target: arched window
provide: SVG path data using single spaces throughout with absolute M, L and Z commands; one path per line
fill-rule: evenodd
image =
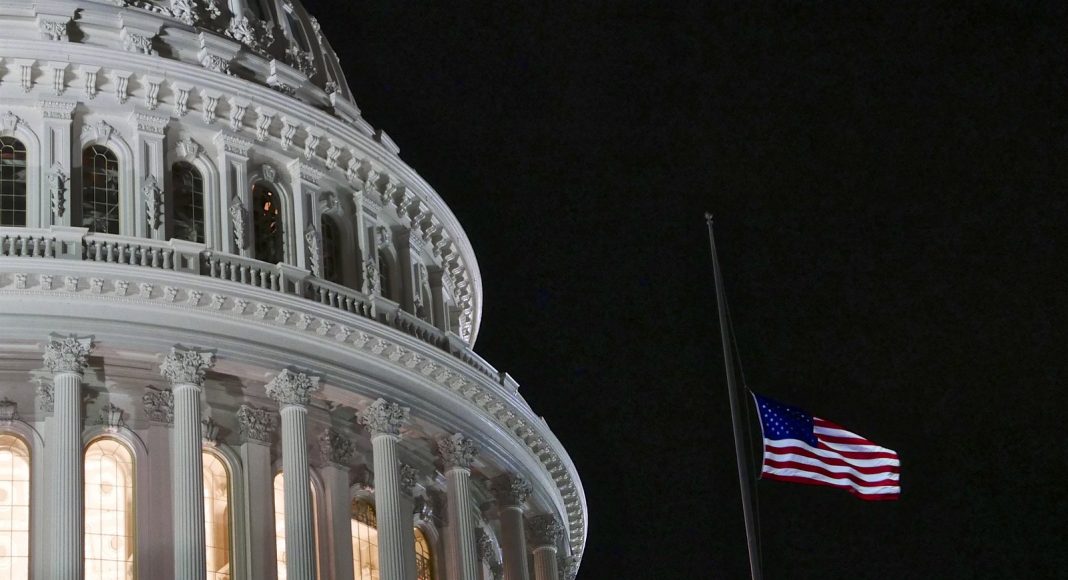
M 284 261 L 283 250 L 283 237 L 281 203 L 281 197 L 273 188 L 263 184 L 256 184 L 253 188 L 253 196 L 254 255 L 255 259 L 274 264 Z
M 104 437 L 94 440 L 86 450 L 84 460 L 85 478 L 84 482 L 85 520 L 85 580 L 121 580 L 134 578 L 134 466 L 132 453 L 127 447 L 116 439 Z
M 30 454 L 27 446 L 22 439 L 12 434 L 0 434 L 0 578 L 23 579 L 29 577 Z
M 419 527 L 415 527 L 414 531 L 415 539 L 416 571 L 416 580 L 433 580 L 433 573 L 430 544 L 425 534 Z
M 323 215 L 321 227 L 322 241 L 322 270 L 323 278 L 331 282 L 340 283 L 341 275 L 338 259 L 341 254 L 338 246 L 340 239 L 336 224 L 332 218 Z
M 207 572 L 207 580 L 231 580 L 231 547 L 230 476 L 226 465 L 222 458 L 212 451 L 205 450 L 202 455 L 203 460 L 206 552 Z
M 115 155 L 109 148 L 99 145 L 91 145 L 83 151 L 82 168 L 82 225 L 88 228 L 90 233 L 100 233 L 119 234 L 119 164 Z
M 204 212 L 204 182 L 200 172 L 192 165 L 186 162 L 177 162 L 172 167 L 172 177 L 174 193 L 173 199 L 175 224 L 174 237 L 194 242 L 203 243 L 205 239 Z
M 26 149 L 22 142 L 12 137 L 0 137 L 0 226 L 26 226 L 27 184 L 27 154 Z
M 352 504 L 351 530 L 354 571 L 354 580 L 379 580 L 379 568 L 377 526 L 375 507 L 366 501 L 354 500 Z
M 274 494 L 273 492 L 275 518 L 276 538 L 277 580 L 287 580 L 286 564 L 287 560 L 286 552 L 284 482 L 283 474 L 279 472 L 275 476 L 273 484 Z M 319 545 L 318 531 L 317 498 L 314 486 L 310 486 L 311 492 L 314 536 L 315 540 L 315 546 Z M 318 554 L 316 551 L 316 566 L 319 570 Z

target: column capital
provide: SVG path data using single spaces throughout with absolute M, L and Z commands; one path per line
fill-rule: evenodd
M 247 440 L 267 444 L 271 443 L 273 434 L 277 428 L 277 418 L 272 412 L 262 409 L 256 409 L 247 405 L 241 405 L 237 413 L 241 433 Z
M 530 538 L 532 547 L 536 549 L 544 547 L 550 547 L 555 548 L 559 539 L 561 538 L 564 532 L 563 528 L 555 516 L 548 514 L 543 514 L 530 517 L 527 521 L 526 525 L 527 536 Z
M 446 469 L 457 468 L 470 469 L 471 465 L 480 451 L 480 447 L 477 442 L 467 437 L 460 433 L 454 433 L 443 438 L 438 441 L 438 451 L 445 464 Z
M 529 497 L 533 492 L 532 485 L 525 479 L 516 475 L 506 474 L 494 479 L 491 485 L 491 490 L 499 503 L 503 507 L 520 507 Z
M 81 375 L 88 365 L 88 357 L 92 347 L 92 337 L 80 338 L 74 335 L 63 337 L 53 335 L 46 346 L 44 356 L 44 363 L 53 374 L 71 373 Z
M 326 463 L 347 469 L 354 453 L 354 447 L 353 443 L 339 432 L 329 427 L 323 431 L 318 438 L 318 442 L 322 460 Z
M 267 395 L 284 407 L 295 406 L 305 407 L 309 404 L 311 393 L 321 390 L 320 377 L 284 369 L 266 385 Z
M 203 386 L 205 372 L 213 367 L 215 362 L 215 356 L 213 352 L 193 350 L 183 350 L 173 347 L 160 366 L 161 375 L 174 385 L 191 385 L 199 387 Z
M 356 416 L 360 424 L 365 426 L 372 436 L 383 435 L 398 436 L 401 428 L 409 422 L 410 408 L 379 398 Z

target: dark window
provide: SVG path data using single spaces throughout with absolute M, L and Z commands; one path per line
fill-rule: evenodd
M 82 225 L 88 228 L 91 233 L 100 233 L 119 234 L 119 163 L 113 152 L 104 146 L 92 145 L 84 150 L 82 162 Z
M 26 226 L 27 180 L 26 148 L 20 141 L 11 137 L 0 137 L 0 226 Z
M 341 274 L 338 261 L 338 257 L 342 254 L 339 250 L 339 236 L 336 225 L 332 219 L 323 215 L 322 222 L 322 272 L 324 279 L 336 283 L 340 283 Z
M 201 243 L 205 242 L 204 209 L 204 186 L 202 177 L 199 171 L 189 163 L 179 162 L 172 167 L 172 176 L 174 191 L 175 223 L 174 237 L 181 239 Z

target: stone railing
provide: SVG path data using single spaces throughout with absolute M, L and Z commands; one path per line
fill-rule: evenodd
M 314 277 L 308 271 L 285 264 L 271 264 L 244 257 L 208 250 L 205 245 L 176 239 L 165 241 L 105 234 L 91 234 L 84 228 L 54 226 L 49 229 L 0 227 L 0 258 L 42 258 L 106 263 L 141 268 L 159 269 L 186 273 L 296 296 L 386 325 L 449 353 L 497 383 L 508 387 L 505 376 L 478 355 L 456 334 L 442 330 L 402 309 L 397 303 L 379 296 L 368 296 L 355 290 Z

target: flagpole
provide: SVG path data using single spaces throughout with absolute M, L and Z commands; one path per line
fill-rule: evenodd
M 713 230 L 713 216 L 709 213 L 705 213 L 713 264 L 715 286 L 729 397 L 744 520 L 746 531 L 749 559 L 752 580 L 762 580 L 759 546 L 752 493 L 753 489 L 749 464 L 749 447 L 745 439 L 742 408 L 735 376 L 734 359 L 731 355 L 727 306 L 723 282 L 718 261 Z

